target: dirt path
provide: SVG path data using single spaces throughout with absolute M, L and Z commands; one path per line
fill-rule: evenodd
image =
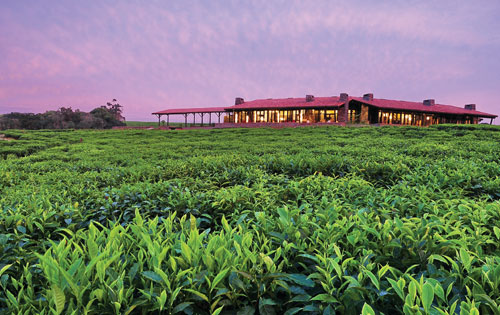
M 16 139 L 13 138 L 9 138 L 4 135 L 6 134 L 0 134 L 0 141 L 12 141 Z

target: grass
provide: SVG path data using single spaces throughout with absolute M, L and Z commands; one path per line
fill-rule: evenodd
M 158 122 L 152 122 L 134 121 L 126 121 L 126 125 L 132 127 L 146 127 L 150 126 L 152 127 L 156 127 L 158 126 Z

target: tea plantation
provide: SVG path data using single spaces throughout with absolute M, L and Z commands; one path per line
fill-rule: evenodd
M 500 127 L 443 125 L 426 128 L 403 127 L 260 129 L 187 130 L 45 131 L 5 131 L 5 137 L 15 140 L 0 142 L 0 314 L 420 314 L 500 314 Z

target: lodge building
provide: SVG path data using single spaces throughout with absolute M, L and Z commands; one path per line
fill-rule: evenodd
M 341 93 L 340 96 L 324 97 L 316 97 L 308 95 L 304 98 L 264 99 L 245 102 L 243 98 L 237 97 L 233 106 L 224 107 L 198 108 L 170 109 L 153 113 L 160 120 L 162 116 L 166 115 L 168 125 L 170 115 L 183 115 L 187 126 L 188 115 L 192 114 L 194 123 L 198 114 L 203 125 L 204 116 L 208 113 L 210 125 L 212 121 L 212 114 L 217 115 L 219 124 L 222 114 L 224 123 L 233 125 L 256 124 L 262 125 L 271 124 L 350 124 L 410 125 L 419 126 L 426 126 L 445 123 L 462 124 L 477 124 L 488 118 L 490 125 L 497 115 L 476 111 L 476 104 L 468 104 L 462 107 L 438 104 L 432 99 L 428 99 L 421 102 L 416 102 L 380 99 L 375 99 L 371 93 L 363 95 L 363 97 L 352 97 L 345 93 Z

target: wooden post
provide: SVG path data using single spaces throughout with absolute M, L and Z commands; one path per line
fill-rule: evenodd
M 220 125 L 220 121 L 221 113 L 220 112 L 217 113 L 218 118 L 218 122 Z
M 209 125 L 211 125 L 211 113 L 207 113 L 209 114 Z
M 160 114 L 156 115 L 158 116 L 158 127 L 160 127 L 160 119 L 161 115 Z
M 200 113 L 201 119 L 201 125 L 203 128 L 203 125 L 204 113 Z
M 196 113 L 193 113 L 193 127 L 196 123 Z
M 169 126 L 169 114 L 167 114 L 167 126 Z
M 491 118 L 490 120 L 490 124 L 491 126 L 494 118 Z
M 188 114 L 184 114 L 185 120 L 185 127 L 187 127 L 187 118 Z

